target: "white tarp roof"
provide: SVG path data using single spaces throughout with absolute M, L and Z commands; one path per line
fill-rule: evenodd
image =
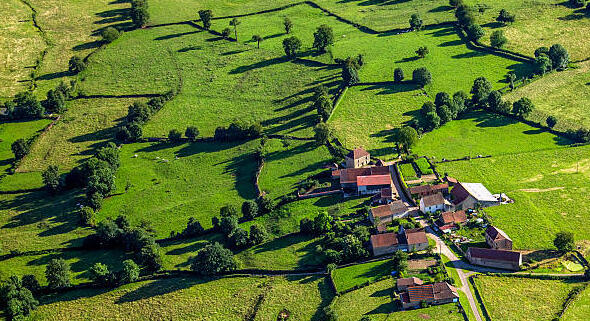
M 498 200 L 487 190 L 487 189 L 483 184 L 479 183 L 461 183 L 461 184 L 469 193 L 471 195 L 477 199 L 479 201 L 485 201 L 494 202 Z

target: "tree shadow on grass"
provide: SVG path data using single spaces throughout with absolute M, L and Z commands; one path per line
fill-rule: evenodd
M 69 76 L 72 74 L 68 71 L 62 71 L 60 72 L 55 72 L 42 75 L 36 78 L 36 80 L 51 80 L 61 78 L 68 76 Z
M 76 301 L 81 299 L 90 298 L 103 294 L 110 292 L 113 289 L 105 288 L 93 288 L 91 289 L 84 289 L 69 291 L 62 293 L 54 293 L 46 295 L 40 296 L 38 299 L 40 303 L 40 306 L 52 304 L 60 302 Z
M 456 46 L 460 46 L 464 45 L 464 42 L 460 40 L 451 40 L 453 41 L 448 41 L 438 44 L 438 47 L 447 47 Z
M 132 291 L 126 293 L 115 301 L 116 304 L 128 303 L 164 295 L 186 289 L 196 285 L 203 284 L 218 279 L 216 278 L 208 278 L 186 277 L 178 277 L 180 278 L 160 279 L 145 283 L 140 287 Z
M 334 295 L 333 291 L 326 277 L 322 282 L 318 282 L 318 291 L 321 298 L 321 302 L 315 312 L 310 321 L 325 321 L 325 315 L 324 308 L 326 307 L 333 301 Z
M 381 83 L 369 85 L 361 89 L 361 91 L 366 91 L 381 90 L 375 94 L 378 95 L 387 95 L 399 93 L 404 92 L 414 91 L 420 89 L 420 86 L 416 84 L 408 82 L 404 82 L 399 84 L 392 82 L 385 82 Z
M 499 28 L 503 26 L 503 24 L 499 22 L 488 22 L 490 23 L 483 24 L 482 27 L 491 28 L 489 29 L 494 29 Z
M 430 9 L 428 12 L 436 13 L 449 11 L 454 9 L 453 7 L 446 5 L 442 5 L 435 8 Z
M 11 217 L 8 222 L 0 228 L 0 230 L 6 228 L 14 228 L 29 225 L 36 224 L 41 231 L 38 235 L 44 237 L 68 233 L 79 228 L 77 217 L 73 212 L 75 205 L 79 201 L 80 191 L 71 191 L 55 196 L 51 196 L 45 191 L 38 191 L 19 194 L 10 199 L 0 201 L 0 210 L 7 211 L 12 211 L 20 213 Z
M 235 68 L 228 73 L 230 74 L 238 74 L 246 72 L 253 70 L 267 67 L 288 62 L 289 60 L 287 57 L 283 56 L 279 57 L 278 57 L 266 60 L 253 63 L 253 64 L 242 66 Z
M 111 24 L 117 22 L 125 21 L 130 20 L 131 8 L 120 8 L 108 10 L 94 14 L 98 17 L 103 18 L 92 23 L 96 24 Z
M 83 251 L 66 251 L 59 253 L 53 253 L 45 255 L 27 262 L 27 266 L 46 266 L 51 260 L 61 258 L 67 261 L 70 261 L 70 268 L 73 273 L 81 273 L 74 277 L 78 280 L 88 279 L 91 274 L 87 271 L 96 263 L 102 263 L 107 265 L 110 271 L 117 271 L 121 269 L 123 261 L 131 257 L 130 255 L 120 250 L 94 250 L 90 251 L 87 250 Z
M 195 31 L 190 31 L 186 32 L 178 33 L 168 35 L 160 36 L 153 39 L 159 41 L 165 40 L 168 40 L 177 38 L 185 36 L 200 33 L 204 31 L 202 30 L 193 30 Z
M 104 43 L 100 40 L 96 40 L 96 41 L 89 42 L 77 45 L 72 48 L 75 51 L 81 51 L 86 50 L 95 49 L 101 46 Z
M 396 63 L 404 63 L 416 61 L 420 59 L 420 57 L 416 56 L 411 56 L 413 57 L 408 57 L 401 59 L 397 61 L 394 62 Z

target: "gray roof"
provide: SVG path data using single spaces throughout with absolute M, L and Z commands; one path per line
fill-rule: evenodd
M 494 202 L 498 200 L 487 190 L 487 189 L 483 184 L 479 183 L 465 183 L 461 182 L 460 184 L 464 187 L 467 192 L 479 201 L 483 201 Z

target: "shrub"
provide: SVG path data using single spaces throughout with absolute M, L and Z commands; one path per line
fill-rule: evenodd
M 502 30 L 496 30 L 491 34 L 490 39 L 490 43 L 492 47 L 497 48 L 501 48 L 507 43 L 507 39 L 504 34 Z
M 230 28 L 226 28 L 222 30 L 221 35 L 223 39 L 229 39 L 229 38 L 231 34 L 231 30 Z
M 199 132 L 198 128 L 194 126 L 190 126 L 186 128 L 185 135 L 189 140 L 194 141 L 196 140 L 200 133 Z
M 227 216 L 221 218 L 219 226 L 220 226 L 220 230 L 224 235 L 229 236 L 238 226 L 238 220 L 237 216 Z
M 30 151 L 31 143 L 21 138 L 14 141 L 11 145 L 11 149 L 14 155 L 16 161 L 17 160 L 18 161 L 25 157 Z
M 250 226 L 250 242 L 255 245 L 263 243 L 268 237 L 268 234 L 264 228 L 256 224 Z
M 550 47 L 548 55 L 552 62 L 552 65 L 554 69 L 563 70 L 561 69 L 566 69 L 569 63 L 569 55 L 568 51 L 561 45 L 559 44 L 555 44 Z
M 293 28 L 293 24 L 291 20 L 287 17 L 285 17 L 283 23 L 285 31 L 288 34 L 290 34 Z
M 515 16 L 514 14 L 510 14 L 507 10 L 503 9 L 499 12 L 498 18 L 497 16 L 496 21 L 497 21 L 504 24 L 511 23 L 513 23 L 515 20 Z
M 213 10 L 199 10 L 198 14 L 203 24 L 203 27 L 207 30 L 209 30 L 211 26 L 211 21 L 213 16 L 212 11 Z
M 219 274 L 237 269 L 237 263 L 235 260 L 231 251 L 222 247 L 218 242 L 207 244 L 204 248 L 199 251 L 193 260 L 191 266 L 191 270 L 199 273 L 203 275 L 214 275 Z
M 545 54 L 539 54 L 535 59 L 535 68 L 537 73 L 543 75 L 548 71 L 550 71 L 552 67 L 552 63 L 549 57 Z
M 516 115 L 522 118 L 526 118 L 533 110 L 534 106 L 532 102 L 529 98 L 525 97 L 523 97 L 513 103 L 513 107 L 512 112 Z
M 466 30 L 469 40 L 473 41 L 477 41 L 478 40 L 485 35 L 485 31 L 484 30 L 480 25 L 476 24 L 471 24 L 467 26 Z
M 249 244 L 250 239 L 247 231 L 241 228 L 237 227 L 231 231 L 231 232 L 228 237 L 229 241 L 229 243 L 233 248 L 237 249 L 241 249 L 247 247 Z
M 421 58 L 425 58 L 424 57 L 429 54 L 429 50 L 426 46 L 422 46 L 421 48 L 420 46 L 418 50 L 416 50 L 416 54 Z
M 78 210 L 78 214 L 80 221 L 81 224 L 85 226 L 94 226 L 95 224 L 95 212 L 92 207 L 88 206 L 84 206 Z
M 108 286 L 112 285 L 113 281 L 112 275 L 111 274 L 108 268 L 105 264 L 100 263 L 96 263 L 90 268 L 89 272 L 90 274 L 90 278 L 96 283 L 101 286 Z
M 486 104 L 488 95 L 492 90 L 492 84 L 484 77 L 480 77 L 475 79 L 471 91 L 473 104 L 481 108 L 484 108 Z
M 554 128 L 558 121 L 556 117 L 554 116 L 548 116 L 546 120 L 547 126 L 550 128 Z
M 130 283 L 135 281 L 138 279 L 140 272 L 140 268 L 133 260 L 129 259 L 124 261 L 123 262 L 123 267 L 119 274 L 119 282 L 123 284 Z
M 138 254 L 139 261 L 144 267 L 146 272 L 153 273 L 159 271 L 162 267 L 163 263 L 161 250 L 159 245 L 153 243 L 148 245 L 141 248 L 139 255 Z
M 45 275 L 50 289 L 58 289 L 68 287 L 70 286 L 70 266 L 64 259 L 60 258 L 58 259 L 52 259 L 46 267 Z
M 332 130 L 330 126 L 329 128 L 329 125 L 325 123 L 320 123 L 314 127 L 314 136 L 315 142 L 319 145 L 323 145 L 328 143 L 332 138 Z
M 112 27 L 107 27 L 107 28 L 103 30 L 101 34 L 104 43 L 111 43 L 120 37 L 120 33 L 116 28 Z
M 242 214 L 245 219 L 250 220 L 258 216 L 258 205 L 255 201 L 251 200 L 246 200 L 248 201 L 243 202 L 241 209 Z
M 574 250 L 575 248 L 574 236 L 572 232 L 567 232 L 563 231 L 557 233 L 553 242 L 555 247 L 560 251 L 564 252 L 568 252 Z
M 49 111 L 53 112 L 60 113 L 64 112 L 66 108 L 65 104 L 66 98 L 63 93 L 62 91 L 54 89 L 50 90 L 49 90 L 47 94 L 47 98 L 44 102 L 43 106 Z
M 295 58 L 302 45 L 301 41 L 297 37 L 293 36 L 283 40 L 283 46 L 285 53 L 288 58 Z
M 417 31 L 421 29 L 423 25 L 423 21 L 419 15 L 417 14 L 412 14 L 410 19 L 409 22 L 411 29 Z
M 424 87 L 432 82 L 432 76 L 430 72 L 427 68 L 423 67 L 422 67 L 415 69 L 413 72 L 413 81 L 422 87 Z
M 177 142 L 181 141 L 182 137 L 182 136 L 181 132 L 176 129 L 173 129 L 169 131 L 168 136 L 169 141 L 173 142 Z
M 395 68 L 394 73 L 394 82 L 396 83 L 400 83 L 403 81 L 404 77 L 404 73 L 402 69 L 398 67 L 399 68 Z
M 148 23 L 149 19 L 149 13 L 147 7 L 147 0 L 132 0 L 131 3 L 132 5 L 130 13 L 131 19 L 134 25 L 138 28 L 142 28 Z
M 42 179 L 45 186 L 48 191 L 52 194 L 56 194 L 60 190 L 61 186 L 61 180 L 58 167 L 53 165 L 50 165 L 46 170 L 42 172 Z
M 86 64 L 81 57 L 73 56 L 69 61 L 68 68 L 69 72 L 73 74 L 77 74 L 85 70 L 86 68 Z
M 326 48 L 334 43 L 334 37 L 332 28 L 325 24 L 318 27 L 314 33 L 314 39 L 313 48 L 314 48 L 321 52 L 326 52 Z

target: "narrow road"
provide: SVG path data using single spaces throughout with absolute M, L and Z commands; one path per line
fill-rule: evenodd
M 482 317 L 481 317 L 477 308 L 477 304 L 473 296 L 469 287 L 468 275 L 470 271 L 464 271 L 463 269 L 468 267 L 471 271 L 471 268 L 479 268 L 466 263 L 460 260 L 448 247 L 434 232 L 428 225 L 426 228 L 427 236 L 434 240 L 436 243 L 437 249 L 441 254 L 446 256 L 451 262 L 456 269 L 462 284 L 460 290 L 464 292 L 469 302 L 470 307 L 477 321 L 483 321 Z
M 401 184 L 401 181 L 394 168 L 394 165 L 389 165 L 389 168 L 393 183 L 397 194 L 404 203 L 409 209 L 408 211 L 412 216 L 412 212 L 417 211 L 418 211 L 418 207 L 413 206 L 413 200 L 408 199 L 406 195 L 403 192 L 403 188 Z

